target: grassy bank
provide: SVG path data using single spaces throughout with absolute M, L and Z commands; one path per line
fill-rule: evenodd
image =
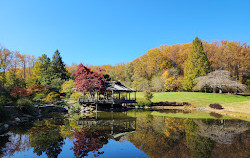
M 188 102 L 195 106 L 200 107 L 208 107 L 210 103 L 211 104 L 216 103 L 220 104 L 226 109 L 224 110 L 230 111 L 244 113 L 250 113 L 250 96 L 231 95 L 227 94 L 217 94 L 209 93 L 189 92 L 155 92 L 153 97 L 152 102 L 160 102 L 164 101 L 177 102 Z M 138 100 L 143 98 L 143 94 L 144 93 L 140 92 L 137 95 Z
M 179 112 L 181 113 L 162 113 L 157 111 L 154 111 L 153 110 L 152 115 L 161 116 L 171 117 L 180 118 L 185 118 L 200 119 L 213 119 L 217 118 L 215 117 L 209 113 L 200 111 L 193 111 L 189 113 L 184 113 L 186 114 Z M 230 117 L 221 115 L 219 118 L 222 119 L 231 119 Z

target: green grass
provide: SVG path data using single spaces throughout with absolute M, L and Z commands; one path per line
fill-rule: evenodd
M 189 113 L 162 113 L 155 111 L 151 113 L 153 114 L 151 115 L 162 116 L 170 117 L 181 118 L 185 118 L 200 119 L 218 119 L 218 118 L 217 118 L 213 116 L 212 116 L 208 113 L 200 111 L 196 111 Z M 233 119 L 227 116 L 223 116 L 223 114 L 221 118 L 219 118 L 220 119 Z
M 202 107 L 206 107 L 210 104 L 216 103 L 220 104 L 228 110 L 238 112 L 250 113 L 250 96 L 233 95 L 225 94 L 202 93 L 198 92 L 155 92 L 153 97 L 152 102 L 161 102 L 165 101 L 176 102 L 188 102 L 193 105 L 195 106 Z M 144 93 L 140 92 L 137 94 L 137 98 L 139 99 L 143 98 L 143 94 Z

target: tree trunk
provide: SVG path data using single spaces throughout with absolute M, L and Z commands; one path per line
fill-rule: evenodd
M 23 64 L 24 68 L 23 66 L 24 70 L 24 80 L 26 77 L 26 64 L 24 60 L 24 66 Z
M 216 88 L 213 88 L 213 93 L 216 93 Z
M 219 92 L 221 95 L 222 93 L 222 89 L 220 87 Z

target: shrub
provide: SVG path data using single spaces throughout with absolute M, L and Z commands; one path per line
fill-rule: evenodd
M 9 105 L 11 101 L 10 97 L 2 94 L 0 94 L 0 106 L 4 106 Z
M 220 104 L 210 104 L 209 106 L 210 108 L 219 109 L 219 110 L 224 109 Z
M 46 101 L 49 102 L 55 102 L 60 100 L 60 95 L 56 92 L 52 92 L 48 94 L 46 98 Z
M 35 109 L 35 107 L 33 105 L 32 101 L 28 99 L 24 98 L 20 98 L 22 99 L 18 99 L 17 102 L 17 108 L 24 112 L 25 113 L 29 113 L 30 114 L 34 113 Z
M 35 84 L 31 86 L 27 89 L 32 93 L 43 93 L 45 94 L 49 93 L 51 87 L 48 85 L 43 85 Z
M 15 98 L 26 97 L 31 95 L 31 92 L 24 88 L 13 88 L 11 91 L 10 95 Z
M 149 102 L 151 102 L 151 100 L 153 97 L 153 93 L 149 91 L 145 91 L 144 94 L 144 98 Z
M 76 104 L 72 104 L 74 105 L 69 108 L 74 112 L 80 112 L 82 106 L 77 103 L 74 103 Z
M 74 89 L 76 86 L 76 82 L 74 80 L 70 79 L 71 80 L 66 81 L 63 83 L 61 92 L 68 93 L 68 94 L 72 94 Z
M 40 93 L 38 95 L 37 93 L 33 99 L 33 101 L 35 101 L 40 100 L 38 101 L 45 99 L 46 98 L 46 94 Z
M 211 111 L 210 116 L 212 116 L 216 118 L 221 118 L 222 116 L 223 115 L 216 113 L 212 112 Z
M 12 101 L 12 97 L 11 97 L 9 92 L 5 89 L 0 86 L 0 106 L 2 106 L 9 105 Z
M 70 97 L 71 98 L 77 100 L 84 95 L 81 94 L 83 93 L 75 92 L 77 93 L 73 93 Z
M 142 107 L 151 105 L 151 101 L 149 101 L 145 99 L 137 99 L 137 103 L 136 104 L 137 106 L 141 106 Z
M 7 112 L 4 108 L 0 107 L 0 122 L 2 122 L 7 121 L 10 117 L 9 112 L 8 114 L 8 110 Z
M 69 98 L 71 97 L 71 93 L 66 93 L 66 96 L 64 97 Z

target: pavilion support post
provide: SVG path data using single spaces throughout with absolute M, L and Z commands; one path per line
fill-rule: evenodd
M 96 120 L 97 118 L 97 112 L 98 108 L 97 110 L 98 106 L 96 103 Z
M 114 91 L 112 89 L 112 107 L 113 109 L 114 99 Z
M 99 92 L 97 92 L 97 103 L 99 100 Z

